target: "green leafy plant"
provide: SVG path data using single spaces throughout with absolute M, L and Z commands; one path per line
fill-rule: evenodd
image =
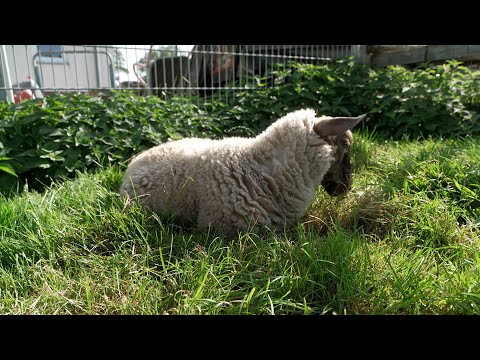
M 314 108 L 318 113 L 332 116 L 368 114 L 367 119 L 360 125 L 362 130 L 387 138 L 395 139 L 425 137 L 454 137 L 480 134 L 480 71 L 474 72 L 455 60 L 439 65 L 425 64 L 415 69 L 398 66 L 383 68 L 370 68 L 348 58 L 322 65 L 295 63 L 280 65 L 265 77 L 255 79 L 256 89 L 228 93 L 228 104 L 215 95 L 207 100 L 193 96 L 172 98 L 167 101 L 154 96 L 142 97 L 129 92 L 114 92 L 101 96 L 78 94 L 49 96 L 39 103 L 36 99 L 15 105 L 0 103 L 0 157 L 10 158 L 0 163 L 0 192 L 13 187 L 17 179 L 10 174 L 16 173 L 20 182 L 39 189 L 53 180 L 74 176 L 76 171 L 125 161 L 136 153 L 157 144 L 189 136 L 217 138 L 225 136 L 253 136 L 263 130 L 273 121 L 291 111 L 307 107 Z
M 11 160 L 11 158 L 5 157 L 0 157 L 0 171 L 2 171 L 13 176 L 18 177 L 13 168 L 7 161 L 7 160 Z
M 316 109 L 318 113 L 335 116 L 368 113 L 368 118 L 361 126 L 398 140 L 405 136 L 422 137 L 461 136 L 480 134 L 479 109 L 480 79 L 480 71 L 473 71 L 453 60 L 441 65 L 424 65 L 413 70 L 400 66 L 391 66 L 384 68 L 370 68 L 351 59 L 343 59 L 333 63 L 319 65 L 292 63 L 286 67 L 281 65 L 272 73 L 274 87 L 261 87 L 255 91 L 235 93 L 236 100 L 233 104 L 234 113 L 240 121 L 247 117 L 261 128 L 275 118 L 295 109 L 309 107 Z
M 199 108 L 187 99 L 178 98 L 168 103 L 156 97 L 144 97 L 134 96 L 127 93 L 115 93 L 108 97 L 81 95 L 56 95 L 45 98 L 43 102 L 27 101 L 17 105 L 0 104 L 0 143 L 4 145 L 0 150 L 0 155 L 11 159 L 6 169 L 19 175 L 21 181 L 27 182 L 35 188 L 39 188 L 55 179 L 74 176 L 76 170 L 91 169 L 99 165 L 105 165 L 125 161 L 134 154 L 157 144 L 187 136 L 210 137 L 220 137 L 224 131 L 222 119 L 215 120 L 204 110 Z M 0 175 L 0 187 L 11 185 L 11 180 Z

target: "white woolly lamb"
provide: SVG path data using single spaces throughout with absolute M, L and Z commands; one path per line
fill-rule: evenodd
M 357 117 L 316 117 L 313 109 L 304 109 L 289 113 L 272 124 L 255 138 L 243 138 L 235 137 L 218 140 L 191 138 L 161 144 L 139 154 L 129 164 L 120 192 L 127 195 L 131 201 L 137 199 L 145 207 L 152 211 L 163 215 L 170 214 L 181 220 L 193 221 L 200 230 L 210 227 L 217 233 L 222 233 L 230 237 L 235 236 L 237 230 L 258 230 L 264 226 L 274 229 L 280 229 L 300 219 L 315 197 L 316 188 L 322 184 L 330 195 L 339 195 L 349 190 L 352 182 L 348 150 L 352 142 L 351 129 L 364 119 L 365 115 Z

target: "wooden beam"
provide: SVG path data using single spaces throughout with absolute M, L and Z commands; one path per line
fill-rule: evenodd
M 381 66 L 386 66 L 396 64 L 398 65 L 425 62 L 426 50 L 427 46 L 413 46 L 415 47 L 410 47 L 399 50 L 390 51 L 374 53 L 371 61 L 372 65 Z
M 368 45 L 368 50 L 369 52 L 374 54 L 375 55 L 378 53 L 382 53 L 392 51 L 405 51 L 416 48 L 423 47 L 426 45 Z
M 429 45 L 428 48 L 426 58 L 427 61 L 438 61 L 451 59 L 466 60 L 480 60 L 480 45 Z

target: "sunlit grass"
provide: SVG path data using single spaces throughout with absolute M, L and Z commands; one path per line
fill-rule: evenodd
M 480 314 L 480 202 L 480 139 L 469 139 L 386 142 L 370 134 L 357 134 L 353 150 L 354 172 L 354 188 L 342 198 L 331 198 L 320 188 L 306 216 L 289 230 L 261 235 L 242 233 L 232 242 L 148 214 L 137 206 L 126 208 L 117 191 L 125 171 L 119 167 L 106 168 L 94 174 L 78 173 L 76 179 L 53 185 L 41 194 L 30 190 L 9 198 L 0 197 L 0 313 L 5 314 Z

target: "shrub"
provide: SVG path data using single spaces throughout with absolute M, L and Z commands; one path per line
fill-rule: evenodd
M 17 105 L 0 104 L 0 157 L 11 159 L 7 163 L 3 161 L 3 170 L 11 170 L 18 174 L 22 182 L 28 182 L 32 188 L 41 188 L 42 183 L 49 184 L 51 180 L 73 175 L 76 170 L 90 169 L 100 164 L 104 165 L 124 161 L 135 153 L 159 143 L 188 136 L 203 136 L 216 137 L 221 136 L 223 131 L 219 122 L 212 119 L 206 110 L 200 109 L 186 99 L 176 99 L 168 104 L 156 97 L 144 97 L 132 96 L 126 93 L 115 93 L 112 97 L 106 98 L 78 94 L 49 96 L 42 101 L 25 101 Z M 0 176 L 0 189 L 11 188 L 13 176 L 2 172 Z
M 242 92 L 235 95 L 236 101 L 231 111 L 240 120 L 247 116 L 262 129 L 274 118 L 282 116 L 289 111 L 304 107 L 312 107 L 320 113 L 334 116 L 368 114 L 368 118 L 361 126 L 397 140 L 403 137 L 453 136 L 480 135 L 480 71 L 473 72 L 456 60 L 440 65 L 427 65 L 411 70 L 401 66 L 390 66 L 386 68 L 369 68 L 350 59 L 344 59 L 332 64 L 318 65 L 294 63 L 285 68 L 281 66 L 273 74 L 274 88 L 264 87 L 254 92 Z
M 479 71 L 473 72 L 454 60 L 441 65 L 426 65 L 412 70 L 399 66 L 390 66 L 386 68 L 369 68 L 350 59 L 343 59 L 336 62 L 323 65 L 292 63 L 287 66 L 280 66 L 266 78 L 257 79 L 258 89 L 231 93 L 229 105 L 213 98 L 205 102 L 200 98 L 173 98 L 168 103 L 156 97 L 140 97 L 127 92 L 114 92 L 109 96 L 93 96 L 78 94 L 49 96 L 42 101 L 30 100 L 16 105 L 0 103 L 0 159 L 0 192 L 9 189 L 19 181 L 37 189 L 55 179 L 74 175 L 76 170 L 90 169 L 96 166 L 122 162 L 141 150 L 163 142 L 189 136 L 211 137 L 256 135 L 273 121 L 291 111 L 307 107 L 315 108 L 318 113 L 334 116 L 368 114 L 361 127 L 382 136 L 398 139 L 405 137 L 452 136 L 480 135 L 480 90 Z

